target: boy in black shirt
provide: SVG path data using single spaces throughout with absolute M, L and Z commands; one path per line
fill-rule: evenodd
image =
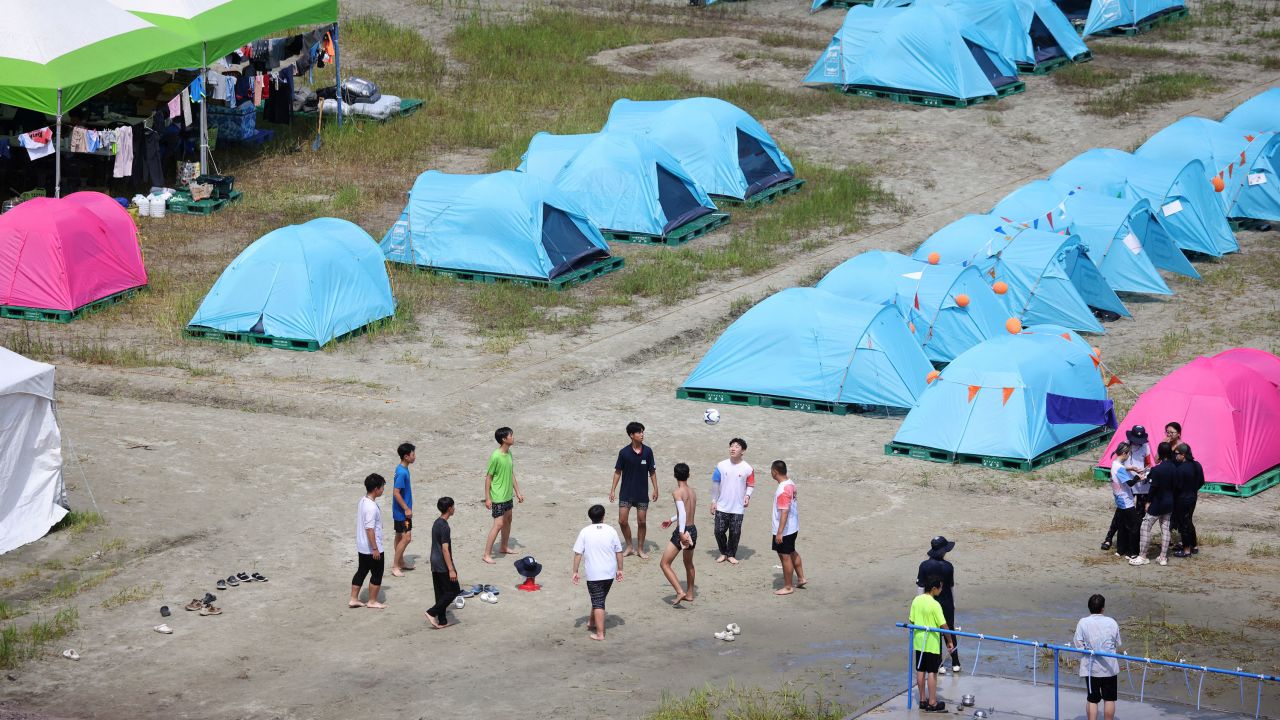
M 436 503 L 441 516 L 435 520 L 431 530 L 431 545 L 430 558 L 435 599 L 437 603 L 426 611 L 426 616 L 433 628 L 442 629 L 448 625 L 446 614 L 447 608 L 461 592 L 451 546 L 451 531 L 448 522 L 455 512 L 455 504 L 453 498 L 445 496 L 440 498 Z
M 653 451 L 644 443 L 645 429 L 642 423 L 632 421 L 625 427 L 631 443 L 619 451 L 609 497 L 610 502 L 619 501 L 619 520 L 625 547 L 623 558 L 637 553 L 641 559 L 647 559 L 644 545 L 647 527 L 647 511 L 650 498 L 646 491 L 646 474 L 652 487 L 652 500 L 657 502 L 659 494 Z M 636 541 L 633 549 L 631 529 L 629 525 L 629 509 L 634 506 L 637 511 Z M 622 485 L 620 496 L 617 491 L 620 479 Z

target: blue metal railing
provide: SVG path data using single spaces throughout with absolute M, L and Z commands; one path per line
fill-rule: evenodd
M 957 637 L 977 638 L 978 642 L 971 674 L 976 674 L 983 640 L 1033 648 L 1032 671 L 1032 684 L 1036 684 L 1037 656 L 1041 648 L 1053 651 L 1054 697 L 1054 719 L 1059 720 L 1059 691 L 1061 686 L 1059 675 L 1059 659 L 1062 652 L 1143 663 L 1144 665 L 1142 691 L 1139 697 L 1140 702 L 1145 694 L 1145 681 L 1147 669 L 1151 666 L 1160 666 L 1183 670 L 1190 691 L 1189 671 L 1201 672 L 1196 707 L 1200 710 L 1200 697 L 1205 675 L 1210 674 L 1237 677 L 1241 679 L 1241 691 L 1243 704 L 1243 679 L 1252 679 L 1258 681 L 1254 720 L 1260 717 L 1262 690 L 1265 683 L 1280 683 L 1280 677 L 1257 673 L 1248 673 L 1238 668 L 1234 670 L 1194 665 L 1177 662 L 1083 649 L 1045 642 L 1020 639 L 1015 636 L 1011 638 L 915 625 L 901 622 L 895 625 L 908 630 L 908 677 L 907 706 L 909 710 L 913 705 L 913 687 L 915 679 L 914 640 L 916 631 L 934 632 Z

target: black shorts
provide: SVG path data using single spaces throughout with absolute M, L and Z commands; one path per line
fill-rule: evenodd
M 594 581 L 588 580 L 587 587 L 593 609 L 604 609 L 607 595 L 614 581 L 610 579 Z
M 1095 704 L 1101 701 L 1108 701 L 1113 702 L 1117 700 L 1118 687 L 1117 676 L 1107 676 L 1103 677 L 1086 677 L 1087 702 Z
M 412 528 L 412 518 L 406 518 L 403 520 L 393 520 L 394 531 L 398 534 L 411 532 Z
M 636 502 L 620 499 L 618 504 L 620 509 L 635 508 L 640 511 L 647 511 L 647 509 L 649 504 L 647 500 Z
M 501 503 L 492 503 L 491 515 L 495 519 L 502 517 L 506 513 L 512 510 L 514 501 L 512 499 Z
M 779 554 L 791 554 L 796 552 L 795 547 L 796 540 L 798 535 L 798 532 L 783 536 L 782 541 L 778 543 L 776 536 L 772 536 L 772 549 Z
M 937 673 L 941 663 L 941 655 L 937 653 L 932 653 L 919 651 L 915 651 L 915 667 L 917 671 L 928 673 Z
M 689 534 L 691 542 L 689 550 L 696 548 L 698 535 L 696 526 L 692 525 L 686 525 L 685 531 Z M 681 542 L 681 534 L 677 526 L 673 531 L 671 538 L 671 543 L 678 549 L 683 549 Z

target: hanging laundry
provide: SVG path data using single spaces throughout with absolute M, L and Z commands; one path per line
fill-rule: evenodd
M 45 127 L 38 130 L 18 136 L 20 145 L 27 149 L 30 159 L 35 160 L 52 154 L 55 150 L 52 140 L 53 134 L 49 127 Z
M 86 130 L 85 136 L 87 152 L 93 153 L 101 149 L 104 145 L 100 132 L 95 130 Z
M 123 126 L 115 130 L 116 160 L 113 169 L 113 178 L 131 177 L 133 173 L 133 132 L 131 127 Z
M 71 132 L 70 145 L 70 151 L 74 153 L 82 153 L 89 152 L 86 133 L 86 129 L 82 127 L 73 127 Z
M 260 74 L 253 77 L 253 104 L 256 106 L 261 104 L 263 96 L 263 91 L 264 85 L 262 76 Z
M 189 89 L 184 89 L 181 95 L 181 105 L 182 117 L 184 126 L 190 126 L 192 123 L 191 96 Z
M 205 85 L 203 77 L 197 76 L 188 87 L 188 96 L 190 101 L 198 103 L 203 101 L 205 93 Z
M 181 97 L 176 95 L 167 103 L 168 117 L 170 120 L 178 118 L 181 113 Z

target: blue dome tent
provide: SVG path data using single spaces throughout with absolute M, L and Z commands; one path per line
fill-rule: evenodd
M 901 7 L 915 4 L 937 7 L 947 7 L 978 27 L 993 42 L 999 55 L 1016 64 L 1018 72 L 1044 74 L 1073 62 L 1085 62 L 1093 56 L 1062 11 L 1050 0 L 875 0 L 873 7 Z
M 1216 194 L 1228 218 L 1280 221 L 1280 135 L 1246 131 L 1218 122 L 1196 117 L 1184 117 L 1154 135 L 1135 152 L 1137 156 L 1176 161 L 1199 160 L 1203 164 L 1210 182 L 1220 181 L 1224 189 Z
M 1013 63 L 1000 55 L 996 44 L 978 28 L 949 9 L 936 7 L 875 8 L 857 5 L 849 10 L 842 26 L 805 78 L 804 83 L 835 85 L 845 92 L 924 105 L 960 107 L 1025 90 L 1025 84 L 1016 79 L 1017 71 Z
M 852 300 L 812 288 L 790 288 L 772 295 L 746 312 L 723 332 L 678 390 L 677 398 L 845 414 L 858 406 L 912 407 L 932 367 L 895 308 Z
M 459 279 L 486 282 L 509 282 L 562 289 L 623 267 L 623 259 L 612 257 L 603 238 L 575 201 L 547 182 L 527 174 L 510 171 L 478 175 L 465 175 L 426 171 L 415 180 L 405 210 L 380 243 L 389 261 L 416 266 Z
M 1222 121 L 1226 125 L 1256 132 L 1280 132 L 1280 88 L 1270 88 L 1242 103 L 1224 117 Z
M 384 259 L 375 242 L 364 230 L 346 220 L 321 218 L 275 230 L 246 247 L 224 271 L 201 303 L 184 332 L 188 337 L 248 343 L 263 346 L 300 350 L 316 350 L 331 341 L 362 331 L 372 324 L 394 314 L 396 308 Z
M 555 184 L 558 189 L 574 198 L 592 222 L 600 228 L 609 240 L 629 242 L 657 242 L 675 244 L 685 242 L 727 222 L 728 214 L 720 213 L 703 188 L 688 174 L 679 161 L 645 136 L 629 133 L 604 132 L 592 134 L 561 136 L 538 132 L 532 139 L 517 171 Z
M 1184 17 L 1188 14 L 1183 0 L 1055 0 L 1066 15 L 1075 22 L 1083 15 L 1082 35 L 1131 35 L 1146 31 L 1159 24 Z
M 1026 184 L 1003 199 L 988 213 L 1004 220 L 1037 229 L 1076 234 L 1089 249 L 1089 254 L 1113 290 L 1168 295 L 1172 292 L 1158 271 L 1156 262 L 1147 246 L 1176 272 L 1198 277 L 1193 267 L 1162 227 L 1145 200 L 1126 200 L 1084 190 L 1073 190 L 1042 180 Z
M 941 229 L 925 241 L 912 256 L 925 261 L 936 251 L 940 263 L 977 266 L 991 282 L 1002 281 L 1008 285 L 1006 297 L 1012 314 L 1026 324 L 1059 324 L 1077 331 L 1105 332 L 1093 313 L 1092 307 L 1127 317 L 1129 313 L 1089 257 L 1078 236 L 1060 234 L 1019 226 L 990 215 L 968 215 Z
M 976 266 L 934 265 L 895 253 L 871 251 L 853 257 L 831 270 L 817 285 L 818 289 L 849 299 L 895 306 L 908 323 L 908 328 L 933 363 L 947 363 L 960 353 L 985 339 L 1006 333 L 1005 323 L 1010 314 L 1002 299 L 993 292 Z
M 804 181 L 795 178 L 792 164 L 763 126 L 750 115 L 731 103 L 716 98 L 696 97 L 670 101 L 636 101 L 619 98 L 611 108 L 604 132 L 631 132 L 644 134 L 677 159 L 689 175 L 711 195 L 754 204 L 797 191 Z
M 1081 337 L 1060 327 L 1044 325 L 985 341 L 960 355 L 931 382 L 904 421 L 885 452 L 933 460 L 985 465 L 996 469 L 1032 470 L 1106 443 L 1115 425 L 1114 411 L 1098 368 L 1098 359 Z
M 1056 170 L 1048 179 L 1063 186 L 1089 190 L 1118 197 L 1148 200 L 1161 214 L 1161 221 L 1184 251 L 1192 251 L 1213 256 L 1238 251 L 1239 247 L 1220 204 L 1214 197 L 1213 188 L 1207 180 L 1203 164 L 1196 160 L 1188 162 L 1159 160 L 1140 157 L 1116 149 L 1093 149 L 1080 154 Z

